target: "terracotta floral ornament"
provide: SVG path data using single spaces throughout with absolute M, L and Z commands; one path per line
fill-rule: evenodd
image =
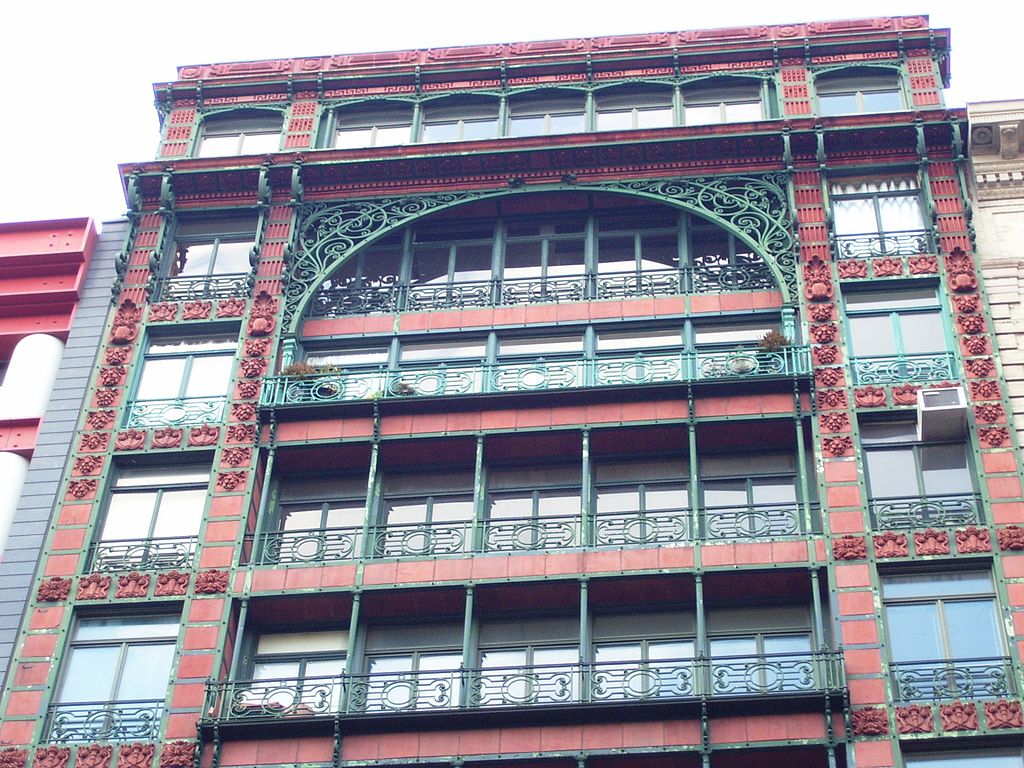
M 978 730 L 977 708 L 973 703 L 955 702 L 947 705 L 940 705 L 940 715 L 943 731 L 949 731 Z
M 959 331 L 963 334 L 977 334 L 983 332 L 986 326 L 984 318 L 979 315 L 959 315 L 956 321 Z
M 850 427 L 850 419 L 847 413 L 840 411 L 831 411 L 820 416 L 820 423 L 823 430 L 831 432 L 841 432 L 848 431 Z
M 255 378 L 260 377 L 267 371 L 267 360 L 264 358 L 244 358 L 240 363 L 240 369 L 243 376 L 247 378 Z
M 836 408 L 845 409 L 847 405 L 847 399 L 845 390 L 839 389 L 830 389 L 828 390 L 821 390 L 817 392 L 816 397 L 819 407 Z
M 176 570 L 158 574 L 155 592 L 155 596 L 159 597 L 176 596 L 186 595 L 190 577 L 188 573 L 183 573 Z
M 838 262 L 837 267 L 840 279 L 851 279 L 866 278 L 868 273 L 868 267 L 867 262 L 856 259 L 846 259 Z
M 843 370 L 840 368 L 817 368 L 814 373 L 816 381 L 820 386 L 827 387 L 833 387 L 841 384 L 843 380 Z
M 961 530 L 957 530 L 955 534 L 957 545 L 957 551 L 963 554 L 986 553 L 992 551 L 989 530 L 971 525 Z
M 829 437 L 823 438 L 821 442 L 823 451 L 830 456 L 835 457 L 841 457 L 852 453 L 853 446 L 851 437 L 846 436 L 840 437 Z
M 80 442 L 80 451 L 105 451 L 109 441 L 109 434 L 102 432 L 87 432 L 82 435 Z
M 76 752 L 75 763 L 75 768 L 109 768 L 113 752 L 112 747 L 108 745 L 91 744 L 93 745 L 80 746 Z
M 126 370 L 124 366 L 110 366 L 101 368 L 98 375 L 98 379 L 101 384 L 106 387 L 115 387 L 123 383 L 126 375 Z
M 80 475 L 91 475 L 98 474 L 104 463 L 103 457 L 93 454 L 92 454 L 77 457 L 74 461 L 72 470 L 73 474 Z
M 920 255 L 909 257 L 908 262 L 909 270 L 911 275 L 938 274 L 938 259 L 934 256 Z
M 195 757 L 196 745 L 192 742 L 181 740 L 165 743 L 161 752 L 159 763 L 159 768 L 192 768 Z
M 111 584 L 111 577 L 98 573 L 93 573 L 80 578 L 77 592 L 76 599 L 81 600 L 102 600 L 107 598 Z
M 977 281 L 974 275 L 974 269 L 972 259 L 959 247 L 954 249 L 952 253 L 946 257 L 946 264 L 947 276 L 950 288 L 955 292 L 959 293 L 970 292 L 977 289 Z
M 218 318 L 235 318 L 242 317 L 246 309 L 246 300 L 239 298 L 228 298 L 218 302 L 216 314 Z
M 882 259 L 876 259 L 872 261 L 872 269 L 875 277 L 886 277 L 899 276 L 903 274 L 903 266 L 900 260 L 892 258 L 884 258 Z
M 907 556 L 909 553 L 907 539 L 905 534 L 899 534 L 891 531 L 887 531 L 873 537 L 873 542 L 876 558 L 887 558 Z
M 66 768 L 70 757 L 70 747 L 63 747 L 52 746 L 38 749 L 35 754 L 33 760 L 33 768 Z
M 130 744 L 121 745 L 118 752 L 117 768 L 151 768 L 153 762 L 155 751 L 155 745 L 151 744 L 134 743 Z
M 816 258 L 804 264 L 805 292 L 807 299 L 813 302 L 830 301 L 834 296 L 829 265 L 820 259 Z
M 899 406 L 909 406 L 916 405 L 919 387 L 911 384 L 903 384 L 892 387 L 892 396 L 893 404 Z
M 989 729 L 1018 728 L 1024 727 L 1024 715 L 1021 703 L 1016 701 L 999 700 L 984 703 L 985 720 Z
M 1014 525 L 1009 525 L 1004 528 L 997 530 L 997 539 L 1001 550 L 1008 551 L 1019 551 L 1024 550 L 1024 528 Z
M 195 590 L 196 594 L 215 594 L 227 592 L 227 587 L 229 575 L 226 571 L 214 570 L 200 571 L 196 576 L 195 585 Z
M 67 600 L 70 594 L 71 584 L 71 579 L 54 576 L 46 579 L 41 582 L 37 589 L 36 598 L 37 602 L 58 602 Z
M 94 394 L 94 401 L 97 406 L 104 408 L 108 408 L 112 406 L 117 402 L 118 394 L 118 390 L 114 389 L 98 389 Z
M 968 373 L 974 377 L 981 378 L 991 376 L 995 370 L 995 365 L 993 360 L 988 357 L 970 358 L 964 362 L 964 366 Z
M 152 447 L 164 449 L 179 447 L 181 444 L 183 436 L 183 430 L 180 428 L 165 428 L 155 430 L 152 439 Z
M 978 295 L 957 295 L 952 298 L 952 302 L 956 312 L 965 314 L 978 312 L 980 305 L 980 299 Z
M 979 428 L 978 435 L 979 442 L 988 447 L 995 448 L 1009 444 L 1009 430 L 1003 427 Z
M 250 339 L 245 342 L 243 349 L 245 357 L 257 357 L 266 355 L 270 347 L 270 339 Z
M 250 421 L 255 419 L 257 411 L 255 404 L 248 402 L 234 403 L 231 407 L 231 415 L 234 420 L 239 421 Z
M 268 335 L 275 329 L 275 320 L 278 303 L 265 291 L 260 291 L 254 299 L 249 321 L 247 327 L 247 332 L 249 336 L 259 337 Z
M 989 339 L 985 336 L 968 336 L 961 338 L 961 345 L 966 353 L 972 355 L 986 355 L 990 353 Z
M 239 397 L 243 399 L 255 399 L 259 395 L 261 384 L 258 380 L 247 380 L 238 382 L 237 389 Z
M 136 572 L 132 572 L 128 574 L 120 576 L 118 580 L 118 584 L 115 594 L 115 598 L 142 598 L 147 596 L 150 583 L 150 576 Z
M 821 346 L 815 347 L 812 351 L 812 355 L 814 359 L 815 365 L 832 365 L 837 363 L 840 359 L 838 346 Z
M 189 434 L 188 445 L 191 447 L 203 447 L 216 444 L 219 438 L 219 429 L 205 424 L 201 426 L 192 428 Z
M 141 318 L 141 309 L 129 299 L 125 299 L 116 311 L 109 337 L 109 343 L 119 345 L 126 345 L 132 343 L 138 336 L 138 324 Z
M 886 403 L 886 395 L 885 390 L 879 387 L 869 386 L 856 389 L 854 393 L 855 405 L 861 408 L 867 408 L 884 407 Z
M 226 491 L 234 491 L 244 487 L 246 483 L 246 473 L 239 471 L 237 472 L 219 472 L 217 478 L 217 488 Z
M 994 403 L 975 406 L 974 410 L 976 421 L 983 423 L 994 423 L 1003 421 L 1005 418 L 1005 413 L 1003 407 L 999 404 Z
M 251 449 L 242 447 L 233 447 L 223 451 L 222 456 L 222 462 L 227 465 L 232 466 L 248 466 L 251 458 Z
M 82 479 L 69 482 L 66 496 L 68 499 L 83 500 L 94 498 L 98 488 L 98 481 L 94 479 Z
M 998 399 L 1002 396 L 998 382 L 993 380 L 978 380 L 970 382 L 969 387 L 972 399 L 977 400 L 985 400 Z
M 161 322 L 171 322 L 177 319 L 178 311 L 178 305 L 175 303 L 158 303 L 150 306 L 149 313 L 149 321 L 158 323 Z
M 233 424 L 228 427 L 226 439 L 230 443 L 241 443 L 245 444 L 255 442 L 257 429 L 255 424 Z
M 107 365 L 122 365 L 129 359 L 131 352 L 130 348 L 122 347 L 108 347 L 105 352 L 104 356 L 104 360 Z
M 144 431 L 133 429 L 129 429 L 118 433 L 115 439 L 114 448 L 119 451 L 131 451 L 143 449 L 145 445 L 146 435 Z
M 834 305 L 831 303 L 824 303 L 820 304 L 812 304 L 808 306 L 808 311 L 810 318 L 813 322 L 827 322 L 834 319 Z
M 811 327 L 810 334 L 813 341 L 818 344 L 828 344 L 834 342 L 838 334 L 838 327 L 833 323 L 824 323 L 826 324 L 815 325 Z
M 884 709 L 876 708 L 865 708 L 852 711 L 851 716 L 852 730 L 855 735 L 884 735 L 888 733 L 889 729 L 888 715 Z
M 87 425 L 93 429 L 105 429 L 109 427 L 114 423 L 115 415 L 113 411 L 105 410 L 93 411 L 89 413 L 86 419 Z
M 183 306 L 183 319 L 188 320 L 196 320 L 209 319 L 212 307 L 210 302 L 200 301 L 194 301 L 192 302 L 185 302 Z
M 926 705 L 911 705 L 906 707 L 897 707 L 895 710 L 897 730 L 901 734 L 924 733 L 931 733 L 934 729 L 933 716 L 931 707 Z
M 27 758 L 27 750 L 23 749 L 5 748 L 0 749 L 0 768 L 24 768 Z
M 944 531 L 938 531 L 932 528 L 929 528 L 924 531 L 914 533 L 915 550 L 918 555 L 924 555 L 929 556 L 950 554 L 950 546 L 948 533 Z
M 850 535 L 845 535 L 834 539 L 832 543 L 833 555 L 834 559 L 839 560 L 867 559 L 867 551 L 865 539 L 862 537 Z

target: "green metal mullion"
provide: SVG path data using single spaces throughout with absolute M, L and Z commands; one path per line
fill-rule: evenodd
M 822 608 L 822 595 L 819 575 L 818 570 L 815 568 L 810 570 L 812 594 L 814 631 L 817 648 L 827 648 L 824 630 L 824 618 Z
M 696 625 L 696 649 L 697 670 L 696 693 L 702 697 L 710 692 L 710 681 L 705 673 L 710 670 L 709 666 L 701 661 L 706 660 L 708 644 L 704 598 L 703 577 L 702 573 L 694 573 L 694 580 L 696 609 L 695 613 Z
M 353 600 L 349 623 L 348 636 L 348 647 L 346 653 L 344 672 L 345 676 L 350 676 L 354 674 L 357 667 L 357 662 L 362 654 L 359 646 L 356 641 L 360 624 L 361 592 L 358 591 L 353 594 Z
M 503 94 L 499 98 L 498 125 L 498 137 L 503 137 L 508 135 L 508 122 L 509 116 L 508 99 L 507 95 Z
M 680 282 L 681 292 L 686 293 L 690 292 L 691 288 L 687 267 L 691 266 L 689 225 L 690 221 L 688 214 L 684 211 L 679 211 L 677 246 L 678 262 L 678 268 L 680 276 Z
M 584 132 L 594 132 L 596 129 L 597 117 L 596 119 L 595 98 L 592 90 L 587 90 L 585 96 L 585 109 Z
M 683 105 L 680 84 L 675 84 L 672 89 L 672 125 L 679 126 L 683 125 Z
M 471 584 L 466 587 L 462 644 L 462 661 L 459 667 L 463 670 L 460 691 L 460 706 L 467 706 L 469 702 L 469 692 L 472 682 L 469 678 L 467 667 L 474 666 L 471 662 L 475 655 L 473 646 L 474 634 L 474 599 L 475 587 Z
M 590 458 L 590 428 L 583 428 L 582 434 L 581 498 L 581 531 L 580 544 L 585 547 L 593 546 L 593 530 L 592 517 L 595 513 L 593 506 L 593 489 L 592 468 Z
M 589 618 L 589 579 L 585 577 L 579 579 L 579 630 L 578 659 L 581 671 L 580 692 L 581 701 L 589 701 L 589 693 L 591 686 L 590 673 L 590 664 L 592 660 L 591 637 L 591 630 Z
M 410 143 L 416 143 L 421 140 L 421 136 L 423 117 L 422 103 L 417 100 L 413 105 L 413 113 L 411 129 Z
M 496 306 L 500 299 L 501 291 L 500 284 L 504 276 L 504 262 L 505 236 L 506 232 L 504 220 L 500 215 L 496 220 L 492 248 L 491 283 L 491 300 Z
M 483 551 L 483 528 L 486 511 L 486 478 L 484 462 L 484 435 L 477 435 L 476 442 L 474 473 L 474 497 L 469 546 L 472 552 Z
M 248 610 L 249 606 L 249 598 L 242 598 L 239 610 L 239 617 L 235 639 L 235 648 L 229 669 L 228 678 L 229 681 L 238 679 L 238 674 L 244 650 L 245 644 L 248 640 L 245 636 Z
M 113 702 L 118 701 L 118 689 L 120 685 L 130 641 L 126 640 L 120 643 L 118 658 L 112 678 L 108 696 L 106 702 Z
M 584 238 L 584 268 L 587 286 L 585 295 L 591 298 L 596 298 L 598 267 L 597 227 L 595 217 L 591 213 L 586 220 Z
M 378 461 L 379 457 L 379 443 L 375 442 L 371 448 L 371 453 L 367 487 L 366 504 L 362 534 L 363 542 L 363 557 L 373 557 L 374 549 L 370 547 L 371 522 L 378 513 L 379 501 Z
M 691 537 L 695 542 L 701 540 L 700 499 L 702 495 L 700 491 L 700 482 L 695 425 L 692 420 L 687 429 L 688 443 L 688 456 L 690 475 L 690 490 L 689 494 Z
M 800 482 L 801 503 L 805 529 L 806 533 L 810 533 L 815 529 L 810 501 L 810 489 L 808 477 L 809 469 L 807 461 L 806 448 L 804 442 L 802 416 L 794 417 L 795 435 L 797 450 L 797 469 Z M 794 399 L 799 403 L 799 393 L 795 393 Z
M 195 358 L 195 354 L 191 353 L 184 358 L 185 364 L 179 386 L 177 399 L 182 400 L 186 397 L 185 393 L 187 390 L 191 375 L 192 365 Z M 145 361 L 143 361 L 143 369 L 145 365 Z
M 279 500 L 280 484 L 275 482 L 270 493 L 262 493 L 257 513 L 255 534 L 256 540 L 254 544 L 257 551 L 261 549 L 260 542 L 268 527 L 268 510 L 273 502 L 275 508 Z M 272 478 L 277 449 L 276 444 L 272 444 L 268 450 L 267 460 L 264 474 L 264 478 Z M 277 523 L 276 528 L 281 524 Z

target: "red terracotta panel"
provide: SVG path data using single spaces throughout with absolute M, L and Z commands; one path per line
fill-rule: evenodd
M 834 567 L 833 571 L 837 587 L 841 588 L 858 587 L 867 587 L 871 586 L 871 572 L 870 567 L 866 564 L 837 564 Z
M 981 453 L 983 468 L 986 473 L 1017 472 L 1017 463 L 1014 451 L 999 451 L 997 452 L 985 452 Z
M 541 726 L 541 751 L 545 752 L 556 751 L 579 750 L 582 746 L 582 733 L 580 728 L 574 725 L 564 726 L 552 726 Z
M 76 554 L 74 555 L 50 555 L 47 559 L 44 572 L 46 576 L 68 576 L 74 574 L 77 568 L 80 556 Z
M 471 571 L 472 578 L 478 579 L 503 578 L 507 576 L 508 568 L 508 556 L 488 557 L 480 557 L 474 558 Z
M 826 492 L 828 506 L 833 508 L 852 507 L 859 507 L 861 504 L 860 489 L 858 485 L 848 485 L 846 486 L 836 486 L 828 487 Z
M 863 513 L 859 512 L 832 512 L 828 514 L 829 525 L 832 532 L 837 534 L 856 533 L 865 531 Z
M 221 745 L 220 764 L 226 766 L 252 766 L 256 764 L 257 760 L 257 743 L 253 741 L 226 741 Z
M 582 727 L 582 747 L 587 750 L 596 749 L 621 749 L 623 744 L 623 729 L 622 725 L 614 723 L 606 724 L 588 724 Z
M 64 611 L 64 607 L 57 607 L 35 608 L 32 612 L 30 619 L 29 626 L 29 630 L 52 629 L 58 627 L 62 622 Z
M 1007 578 L 1024 578 L 1024 555 L 1004 554 L 1001 560 L 1002 567 Z
M 991 498 L 1019 498 L 1022 494 L 1021 481 L 1019 477 L 990 477 L 986 479 L 987 487 Z
M 861 741 L 853 744 L 856 763 L 859 768 L 888 768 L 897 765 L 893 752 L 892 742 L 887 741 Z
M 215 568 L 226 567 L 231 565 L 234 553 L 234 546 L 222 546 L 216 547 L 210 546 L 202 547 L 199 563 L 201 568 Z
M 507 561 L 507 574 L 509 578 L 517 579 L 545 575 L 545 555 L 532 555 L 520 554 L 509 557 Z
M 496 754 L 501 752 L 501 745 L 502 731 L 498 729 L 485 729 L 476 731 L 463 731 L 458 734 L 458 753 L 465 755 Z
M 265 591 L 275 591 L 283 589 L 287 574 L 287 569 L 265 569 L 254 571 L 252 581 L 252 592 Z
M 212 673 L 214 659 L 212 654 L 201 653 L 199 654 L 186 654 L 181 656 L 179 660 L 177 674 L 179 679 L 206 679 L 210 677 Z
M 210 522 L 206 525 L 205 537 L 205 541 L 210 542 L 222 542 L 235 541 L 238 533 L 239 525 L 239 520 Z
M 806 562 L 809 558 L 807 542 L 803 541 L 781 541 L 771 543 L 771 561 L 775 563 Z
M 991 504 L 994 522 L 998 524 L 1019 523 L 1024 522 L 1024 502 L 997 502 Z
M 433 579 L 434 565 L 433 561 L 425 560 L 427 561 L 405 561 L 397 563 L 396 580 L 399 583 L 417 583 L 428 582 Z
M 212 499 L 210 506 L 210 515 L 213 517 L 241 517 L 243 510 L 244 496 L 234 495 L 232 496 L 217 496 Z
M 748 721 L 746 717 L 724 717 L 722 718 L 712 718 L 710 725 L 710 734 L 712 743 L 722 744 L 729 743 L 739 743 L 748 741 L 748 733 L 747 729 Z
M 363 582 L 366 584 L 390 584 L 396 582 L 397 567 L 397 563 L 373 563 L 365 565 L 363 576 Z
M 192 623 L 205 622 L 213 622 L 221 620 L 224 607 L 224 599 L 210 598 L 206 598 L 208 599 L 192 601 L 189 611 L 188 617 L 188 621 Z
M 49 658 L 53 656 L 58 638 L 56 634 L 48 633 L 44 634 L 32 634 L 27 636 L 22 646 L 21 658 Z
M 23 686 L 42 685 L 46 682 L 51 666 L 49 662 L 22 662 L 17 665 L 14 677 L 14 686 Z
M 63 526 L 86 525 L 92 517 L 93 505 L 89 504 L 69 504 L 62 507 L 59 517 L 58 523 Z
M 700 724 L 697 718 L 688 718 L 683 720 L 663 722 L 663 743 L 667 746 L 697 745 L 701 743 Z
M 658 566 L 661 568 L 691 568 L 694 563 L 694 551 L 692 547 L 677 547 L 665 546 L 658 549 Z
M 60 551 L 77 550 L 81 549 L 85 538 L 86 529 L 82 528 L 78 529 L 62 529 L 55 532 L 51 540 L 51 551 Z
M 29 720 L 13 721 L 7 721 L 0 724 L 0 743 L 7 745 L 18 745 L 27 744 L 32 737 L 36 722 L 35 718 Z
M 304 567 L 293 567 L 286 570 L 285 584 L 284 586 L 285 590 L 291 590 L 312 589 L 320 586 L 320 574 L 318 568 Z
M 862 705 L 881 704 L 886 702 L 885 684 L 883 679 L 879 678 L 848 679 L 851 703 L 855 705 Z
M 319 569 L 321 578 L 320 581 L 322 587 L 345 587 L 353 585 L 355 581 L 356 569 L 355 565 L 345 565 L 343 566 L 330 566 Z
M 772 562 L 772 543 L 739 543 L 734 545 L 734 562 L 739 565 L 746 564 L 768 564 Z
M 182 647 L 186 650 L 201 650 L 214 649 L 218 647 L 219 634 L 220 626 L 190 626 L 185 629 Z
M 651 549 L 626 549 L 621 552 L 621 560 L 623 571 L 652 570 L 658 568 L 658 554 L 657 550 Z
M 1024 583 L 1008 583 L 1006 587 L 1010 605 L 1016 607 L 1024 607 Z
M 258 742 L 257 751 L 257 761 L 261 764 L 274 764 L 293 763 L 297 761 L 298 749 L 298 740 L 294 738 L 283 738 L 270 740 L 262 740 Z
M 707 545 L 701 548 L 701 557 L 703 565 L 707 566 L 728 565 L 732 565 L 736 562 L 734 550 L 736 545 L 728 544 L 723 545 Z
M 167 718 L 166 733 L 166 737 L 172 739 L 184 739 L 195 738 L 196 730 L 196 724 L 199 718 L 199 712 L 195 713 L 187 713 L 170 714 Z
M 662 722 L 634 722 L 623 728 L 623 748 L 648 747 L 659 747 L 664 745 L 664 730 Z
M 420 734 L 419 738 L 418 755 L 424 757 L 450 756 L 456 754 L 458 749 L 458 740 L 456 735 L 445 732 L 439 732 L 433 733 L 425 732 Z
M 845 649 L 844 654 L 846 660 L 845 667 L 848 674 L 852 675 L 861 674 L 880 674 L 882 670 L 881 657 L 880 651 L 876 649 Z
M 467 558 L 462 558 L 453 560 L 439 560 L 434 563 L 434 581 L 463 581 L 470 578 L 472 570 L 472 560 Z
M 845 592 L 839 593 L 838 598 L 840 614 L 844 616 L 859 615 L 873 615 L 876 611 L 872 592 L 868 591 L 858 591 L 856 592 Z
M 173 687 L 171 706 L 176 709 L 197 709 L 202 707 L 205 697 L 205 684 L 199 683 L 194 684 L 178 684 Z
M 380 758 L 397 757 L 406 757 L 417 756 L 419 749 L 419 733 L 407 733 L 381 734 L 380 742 L 376 749 L 376 753 Z
M 368 735 L 346 735 L 343 740 L 341 754 L 342 759 L 354 761 L 373 760 L 378 759 L 378 748 L 380 744 L 389 740 L 391 736 L 387 734 L 381 735 L 372 734 Z M 387 753 L 384 757 L 406 757 L 413 753 L 397 754 Z
M 297 761 L 301 763 L 316 762 L 330 762 L 332 758 L 334 742 L 332 737 L 305 737 L 298 740 L 297 755 Z
M 824 478 L 827 483 L 856 482 L 858 478 L 857 464 L 852 460 L 847 461 L 828 461 L 824 463 Z
M 877 625 L 875 621 L 873 619 L 869 620 L 845 621 L 841 623 L 842 640 L 844 645 L 860 645 L 877 644 L 879 640 Z

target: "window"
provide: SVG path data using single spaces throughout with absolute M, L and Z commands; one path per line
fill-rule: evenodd
M 580 691 L 579 668 L 578 622 L 570 617 L 536 620 L 482 622 L 480 630 L 480 679 L 475 704 L 480 707 L 568 703 L 578 701 Z
M 962 442 L 936 443 L 921 443 L 917 441 L 915 421 L 863 423 L 860 428 L 873 522 L 877 529 L 943 527 L 981 522 L 981 506 L 974 489 L 974 474 L 969 464 L 966 447 Z
M 597 131 L 644 129 L 668 127 L 673 125 L 672 92 L 669 88 L 631 88 L 625 89 L 620 87 L 599 91 L 595 99 L 596 115 L 596 127 Z
M 894 682 L 894 698 L 899 701 L 993 698 L 1015 694 L 1013 671 L 1007 659 L 991 574 L 986 571 L 959 571 L 944 573 L 894 574 L 882 577 L 882 591 Z
M 497 100 L 485 100 L 448 98 L 426 103 L 423 108 L 421 141 L 426 143 L 486 139 L 496 138 L 499 134 L 499 105 Z
M 828 687 L 812 654 L 812 642 L 808 611 L 801 607 L 776 607 L 753 610 L 722 609 L 709 611 L 707 617 L 708 649 L 711 660 L 711 693 L 719 695 L 752 695 L 820 690 Z
M 64 659 L 54 704 L 50 707 L 48 726 L 49 739 L 57 742 L 130 741 L 156 739 L 159 732 L 178 632 L 179 618 L 172 616 L 135 616 L 131 618 L 108 617 L 80 618 L 73 627 L 71 643 Z
M 384 477 L 380 516 L 381 524 L 376 531 L 374 539 L 374 553 L 382 557 L 455 553 L 465 551 L 470 544 L 474 502 L 473 487 L 473 471 L 453 469 L 444 474 L 430 473 L 391 474 Z
M 362 528 L 366 511 L 367 476 L 364 474 L 338 478 L 308 477 L 282 479 L 274 490 L 277 508 L 277 529 L 264 534 L 260 558 L 266 564 L 297 562 L 318 562 L 359 558 L 362 554 Z
M 930 239 L 924 225 L 918 181 L 909 177 L 881 180 L 851 180 L 834 182 L 830 187 L 830 191 L 837 258 L 914 255 L 931 251 Z
M 688 464 L 685 458 L 621 462 L 597 462 L 594 468 L 595 528 L 595 543 L 602 545 L 690 541 L 695 533 L 691 531 Z
M 860 73 L 848 71 L 820 75 L 815 82 L 820 115 L 831 116 L 862 113 L 896 111 L 906 109 L 899 80 L 899 75 L 896 71 L 865 70 Z
M 343 149 L 377 147 L 407 144 L 412 140 L 413 105 L 395 102 L 344 108 L 337 113 L 334 142 L 334 147 Z
M 693 613 L 676 613 L 597 615 L 593 620 L 594 653 L 590 687 L 592 701 L 633 699 L 643 700 L 688 697 L 697 693 L 693 662 L 695 654 L 695 623 Z
M 252 681 L 239 682 L 231 698 L 232 716 L 238 718 L 268 716 L 305 716 L 338 712 L 341 704 L 342 688 L 340 677 L 344 671 L 344 663 L 348 642 L 348 632 L 335 630 L 260 634 L 255 641 Z
M 369 711 L 398 712 L 412 710 L 446 709 L 460 706 L 462 693 L 462 626 L 454 623 L 409 627 L 371 627 L 366 634 L 365 708 Z
M 488 550 L 526 550 L 578 546 L 582 508 L 581 495 L 581 469 L 579 465 L 565 466 L 498 467 L 488 470 L 487 516 L 484 547 Z
M 92 568 L 99 571 L 120 571 L 183 568 L 190 566 L 206 501 L 210 470 L 208 465 L 152 469 L 119 469 L 108 503 L 99 541 L 93 547 Z
M 175 235 L 174 254 L 166 274 L 157 291 L 160 300 L 190 300 L 237 296 L 246 294 L 248 276 L 252 269 L 252 257 L 256 235 L 256 220 L 249 218 L 179 222 Z
M 768 454 L 735 454 L 710 456 L 701 460 L 701 487 L 706 535 L 709 539 L 755 537 L 770 537 L 795 535 L 805 531 L 799 499 L 797 474 L 794 456 L 776 453 Z
M 848 292 L 843 295 L 855 379 L 857 384 L 883 384 L 910 381 L 940 381 L 954 378 L 949 342 L 943 321 L 936 288 L 913 286 L 896 291 Z
M 683 91 L 684 124 L 688 126 L 744 122 L 762 120 L 764 116 L 760 84 L 755 82 L 741 84 L 725 83 L 718 86 L 695 88 Z
M 904 756 L 904 761 L 907 768 L 1022 768 L 1023 763 L 1020 749 L 1002 751 L 973 749 L 968 752 L 944 752 L 940 754 L 908 754 Z
M 211 116 L 204 120 L 201 140 L 195 156 L 201 157 L 218 157 L 270 153 L 278 151 L 280 144 L 282 117 L 278 114 L 262 114 L 256 113 L 249 115 L 230 114 L 225 116 Z
M 578 133 L 586 131 L 586 101 L 583 93 L 566 91 L 534 94 L 510 98 L 509 103 L 510 111 L 508 129 L 508 135 L 514 137 Z
M 216 422 L 221 420 L 233 366 L 236 341 L 234 337 L 218 337 L 205 340 L 189 339 L 153 339 L 148 346 L 132 405 L 129 412 L 127 427 L 146 427 Z

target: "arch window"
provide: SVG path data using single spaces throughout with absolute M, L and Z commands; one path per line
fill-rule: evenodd
M 595 101 L 596 127 L 597 131 L 641 129 L 668 127 L 673 125 L 672 90 L 666 88 L 616 88 L 598 92 Z
M 246 155 L 275 152 L 279 149 L 283 119 L 279 113 L 244 113 L 209 117 L 204 121 L 202 135 L 196 153 L 197 157 L 216 157 Z
M 411 104 L 393 102 L 391 103 L 352 107 L 339 110 L 336 117 L 334 142 L 333 147 L 349 149 L 400 145 L 412 142 L 413 108 Z
M 420 140 L 425 143 L 484 139 L 499 137 L 499 104 L 496 99 L 486 100 L 456 99 L 450 98 L 424 104 Z
M 683 97 L 684 124 L 688 126 L 718 124 L 764 120 L 764 110 L 760 83 L 753 81 L 747 83 L 727 83 L 684 89 Z
M 582 92 L 559 92 L 541 93 L 518 97 L 511 99 L 507 135 L 513 137 L 562 134 L 582 132 L 586 130 L 586 98 Z
M 902 110 L 906 108 L 899 79 L 899 75 L 896 71 L 859 71 L 831 73 L 819 76 L 815 84 L 820 115 L 827 116 Z

